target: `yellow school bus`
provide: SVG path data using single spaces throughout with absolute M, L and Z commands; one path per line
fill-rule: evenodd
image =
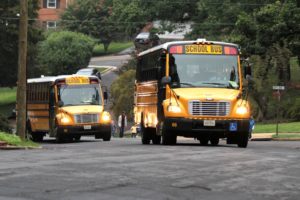
M 248 89 L 243 87 L 243 82 L 248 82 L 243 80 L 247 76 L 247 81 L 251 74 L 249 66 L 242 70 L 240 60 L 240 50 L 236 44 L 199 39 L 192 41 L 185 41 L 169 42 L 140 53 L 138 56 L 134 101 L 135 105 L 134 108 L 135 122 L 141 125 L 142 144 L 148 144 L 152 141 L 153 144 L 160 144 L 162 138 L 162 143 L 166 145 L 175 145 L 177 136 L 189 137 L 198 139 L 202 145 L 207 145 L 209 141 L 213 145 L 218 145 L 220 138 L 227 138 L 227 143 L 232 144 L 236 144 L 240 147 L 247 147 L 249 135 L 250 106 L 247 97 Z
M 105 141 L 109 141 L 111 138 L 111 117 L 109 113 L 104 110 L 104 101 L 100 81 L 97 77 L 92 76 L 64 75 L 66 76 L 45 77 L 30 79 L 27 82 L 27 128 L 29 136 L 35 141 L 41 141 L 46 134 L 48 133 L 50 137 L 55 137 L 58 142 L 61 142 L 67 140 L 80 140 L 81 136 L 86 135 L 93 135 L 96 139 L 101 138 Z

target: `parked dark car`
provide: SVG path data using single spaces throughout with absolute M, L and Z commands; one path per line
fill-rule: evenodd
M 89 75 L 97 76 L 101 81 L 101 74 L 97 69 L 93 68 L 83 68 L 81 69 L 76 72 L 76 74 L 81 75 L 86 75 L 91 76 Z
M 140 52 L 148 49 L 152 47 L 156 46 L 160 44 L 160 40 L 158 36 L 156 34 L 148 32 L 140 32 L 136 37 L 134 41 L 134 46 L 135 44 L 136 51 Z

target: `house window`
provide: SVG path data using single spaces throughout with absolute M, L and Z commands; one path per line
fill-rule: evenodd
M 57 6 L 57 0 L 47 0 L 47 8 L 56 8 Z
M 47 29 L 55 29 L 56 27 L 56 21 L 47 21 Z

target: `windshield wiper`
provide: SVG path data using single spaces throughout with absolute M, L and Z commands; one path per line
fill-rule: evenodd
M 184 85 L 193 87 L 197 87 L 196 86 L 190 83 L 182 83 L 181 81 L 180 85 Z
M 214 82 L 202 82 L 202 84 L 214 85 L 221 86 L 229 86 L 227 84 Z
M 214 85 L 219 86 L 223 86 L 227 88 L 237 89 L 237 87 L 235 87 L 230 81 L 228 84 L 215 82 L 203 82 L 202 84 Z
M 68 106 L 75 106 L 75 104 L 64 104 L 63 107 Z

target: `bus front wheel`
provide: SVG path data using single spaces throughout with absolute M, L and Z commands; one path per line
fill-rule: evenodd
M 172 134 L 170 131 L 166 130 L 165 126 L 163 124 L 162 127 L 163 125 L 162 130 L 162 141 L 163 145 L 175 145 L 177 141 L 177 136 L 176 134 Z
M 237 142 L 238 147 L 242 148 L 246 148 L 248 144 L 248 140 L 249 138 L 247 134 L 244 134 L 240 136 Z
M 111 139 L 111 131 L 108 131 L 104 133 L 103 136 L 103 141 L 110 141 Z

